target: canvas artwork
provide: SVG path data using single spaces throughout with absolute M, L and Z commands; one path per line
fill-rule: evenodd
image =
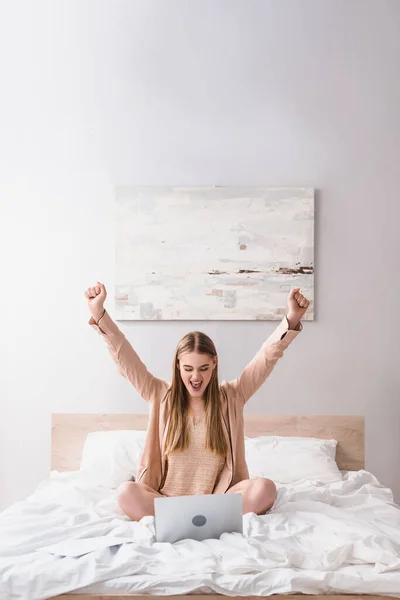
M 292 287 L 300 287 L 302 292 L 311 302 L 303 320 L 314 320 L 314 190 L 310 188 L 164 187 L 126 187 L 117 187 L 115 309 L 116 320 L 280 320 L 287 310 L 287 295 Z

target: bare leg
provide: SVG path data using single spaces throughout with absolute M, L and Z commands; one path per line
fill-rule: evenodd
M 145 516 L 154 516 L 154 499 L 158 497 L 164 497 L 146 484 L 131 482 L 125 482 L 117 488 L 117 497 L 118 503 L 121 509 L 131 520 L 138 521 Z
M 259 515 L 264 514 L 273 506 L 276 498 L 276 486 L 272 480 L 264 478 L 257 478 L 244 480 L 231 487 L 226 493 L 243 493 L 243 514 L 250 512 L 254 512 Z

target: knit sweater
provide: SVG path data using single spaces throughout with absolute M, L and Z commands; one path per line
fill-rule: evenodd
M 176 496 L 202 494 L 211 494 L 217 482 L 219 476 L 224 466 L 226 458 L 223 456 L 214 455 L 211 451 L 205 449 L 206 428 L 204 416 L 200 421 L 194 422 L 191 416 L 188 421 L 189 429 L 189 446 L 185 450 L 179 451 L 175 451 L 169 454 L 166 461 L 166 467 L 164 476 L 165 482 L 159 492 L 164 495 L 169 496 Z

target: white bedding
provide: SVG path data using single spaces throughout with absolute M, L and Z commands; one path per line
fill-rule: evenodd
M 30 600 L 43 599 L 80 588 L 80 593 L 138 593 L 163 595 L 196 592 L 212 592 L 230 595 L 268 595 L 276 593 L 371 593 L 400 597 L 400 507 L 394 504 L 391 491 L 381 485 L 371 473 L 363 470 L 356 472 L 343 472 L 343 481 L 321 485 L 306 483 L 291 487 L 279 486 L 277 502 L 269 514 L 261 517 L 251 513 L 244 516 L 244 535 L 226 534 L 219 540 L 200 542 L 185 540 L 172 545 L 154 542 L 154 519 L 148 516 L 137 523 L 128 521 L 117 508 L 114 490 L 95 486 L 80 472 L 60 473 L 54 472 L 24 501 L 14 504 L 0 514 L 0 598 L 6 600 L 19 599 Z M 62 557 L 50 554 L 45 548 L 69 538 L 79 539 L 96 538 L 101 542 L 105 535 L 125 539 L 127 543 L 98 549 L 77 557 Z

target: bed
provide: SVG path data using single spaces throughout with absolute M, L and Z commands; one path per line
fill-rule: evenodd
M 281 600 L 297 597 L 303 599 L 352 600 L 364 598 L 379 600 L 400 596 L 400 509 L 393 501 L 390 490 L 381 485 L 373 475 L 364 470 L 364 418 L 359 416 L 341 416 L 245 415 L 245 435 L 250 438 L 265 435 L 306 437 L 338 440 L 336 461 L 343 474 L 343 484 L 299 489 L 283 489 L 280 505 L 269 517 L 269 542 L 276 545 L 277 551 L 286 544 L 298 544 L 299 535 L 308 531 L 311 541 L 319 548 L 324 541 L 320 534 L 318 518 L 313 526 L 310 520 L 316 517 L 331 520 L 328 529 L 332 535 L 338 535 L 340 527 L 355 539 L 347 546 L 342 544 L 339 553 L 326 555 L 331 561 L 327 566 L 305 570 L 279 564 L 267 572 L 273 580 L 273 587 L 266 580 L 265 571 L 256 570 L 260 560 L 256 550 L 263 547 L 263 518 L 249 515 L 247 525 L 256 535 L 248 537 L 250 551 L 246 554 L 219 555 L 220 572 L 216 577 L 207 560 L 217 552 L 215 544 L 205 547 L 203 558 L 198 559 L 201 570 L 186 581 L 185 568 L 192 569 L 199 547 L 166 545 L 174 550 L 173 556 L 158 554 L 153 558 L 152 545 L 143 533 L 151 531 L 153 517 L 146 517 L 138 524 L 109 515 L 114 499 L 110 490 L 103 491 L 83 488 L 78 477 L 82 450 L 86 437 L 90 432 L 126 429 L 146 430 L 148 415 L 102 414 L 53 414 L 52 419 L 51 458 L 51 479 L 41 484 L 32 496 L 24 502 L 15 504 L 3 513 L 3 523 L 24 545 L 24 553 L 9 552 L 13 562 L 0 558 L 0 598 L 26 600 L 50 598 L 60 600 L 99 600 L 174 596 L 188 595 L 197 600 L 206 594 L 209 599 L 241 596 L 246 598 L 275 597 Z M 108 548 L 94 560 L 89 554 L 78 558 L 63 558 L 42 554 L 43 532 L 50 526 L 53 541 L 62 534 L 81 531 L 83 527 L 92 535 L 114 532 L 139 532 L 133 555 L 132 543 L 116 549 Z M 125 559 L 115 563 L 113 571 L 104 570 L 104 564 L 117 558 L 124 551 Z M 288 593 L 274 593 L 274 589 L 285 589 L 290 574 L 291 587 Z M 27 534 L 31 528 L 38 530 L 38 522 L 43 529 L 33 537 Z M 274 556 L 273 546 L 266 545 L 267 557 Z M 304 522 L 297 521 L 300 514 L 307 515 Z M 21 581 L 21 573 L 26 574 L 25 588 Z M 292 535 L 290 528 L 294 525 L 300 528 Z M 225 569 L 224 562 L 232 567 L 232 574 Z M 148 570 L 143 574 L 142 567 L 144 559 Z M 157 561 L 169 570 L 160 571 Z M 245 565 L 238 561 L 238 557 L 247 561 Z M 337 561 L 338 568 L 328 568 Z M 59 512 L 60 502 L 64 508 Z M 276 519 L 274 528 L 271 519 Z

